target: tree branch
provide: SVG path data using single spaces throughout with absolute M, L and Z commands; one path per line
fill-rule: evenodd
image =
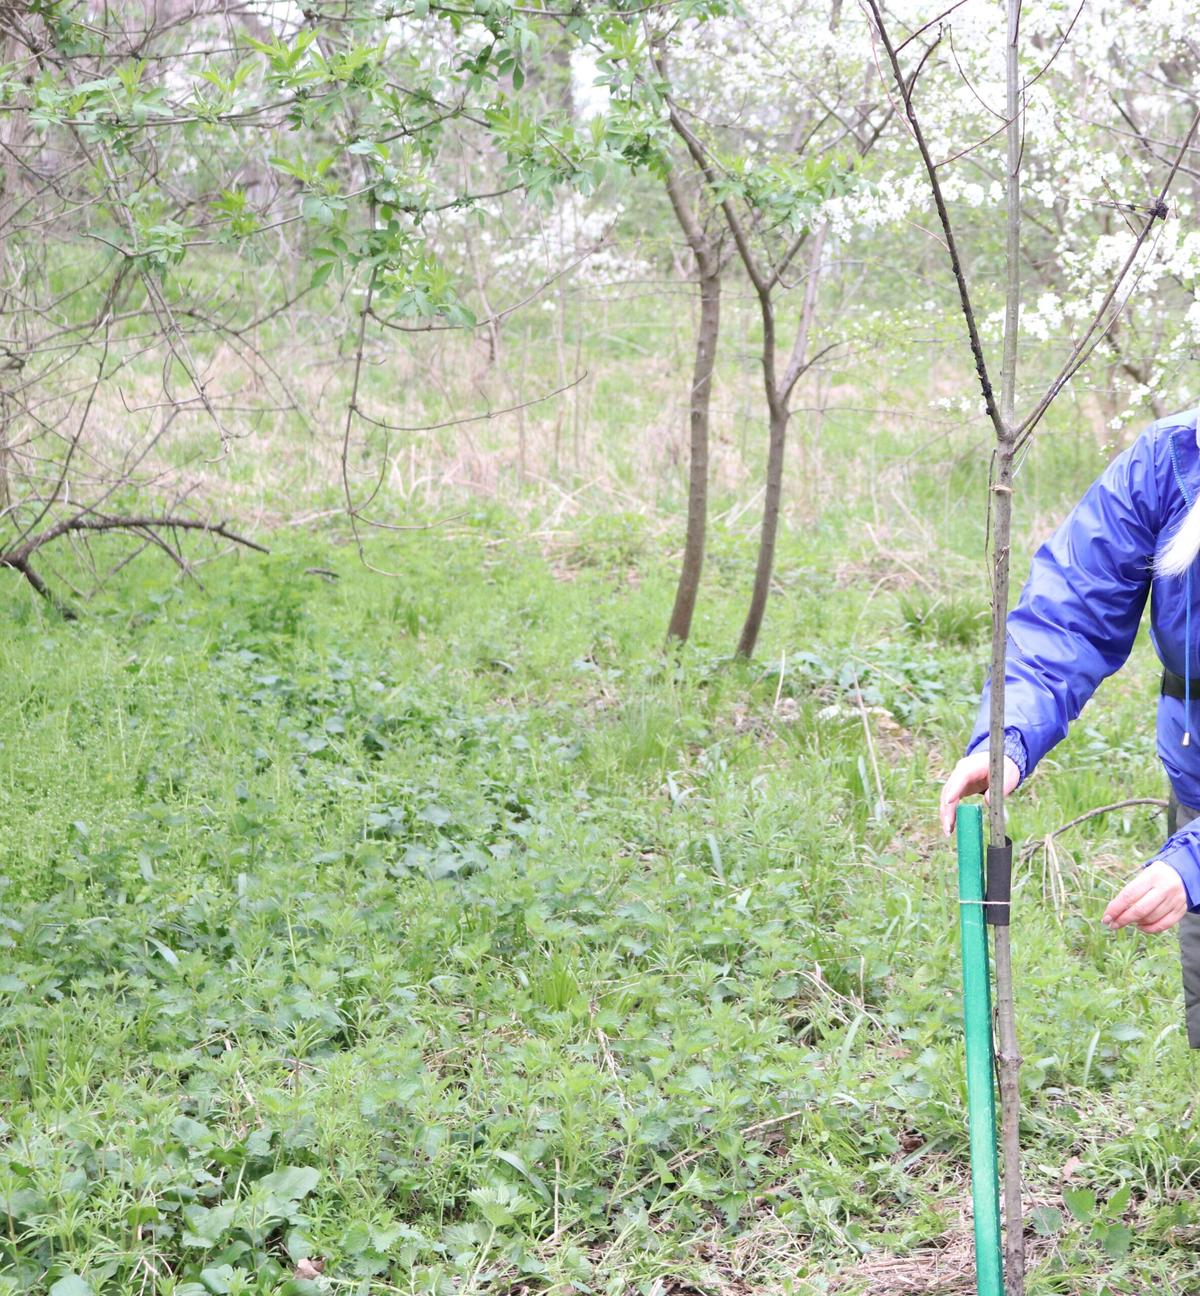
M 902 99 L 906 117 L 926 170 L 959 294 L 961 311 L 967 328 L 972 353 L 986 409 L 998 438 L 1003 437 L 1005 429 L 992 386 L 963 267 L 935 165 L 931 155 L 912 100 L 912 89 L 901 71 L 897 53 L 885 25 L 878 0 L 866 0 L 874 21 L 876 30 L 887 54 L 895 82 Z
M 1126 276 L 1133 265 L 1155 222 L 1168 216 L 1166 198 L 1200 124 L 1200 111 L 1194 117 L 1157 198 L 1151 206 L 1144 224 L 1119 272 L 1093 317 L 1092 321 L 1057 375 L 1033 409 L 1015 431 L 1018 446 L 1023 445 L 1030 437 L 1046 411 L 1077 371 L 1088 359 L 1108 327 L 1092 340 Z
M 174 515 L 106 515 L 93 513 L 82 513 L 54 524 L 42 532 L 0 556 L 0 562 L 11 567 L 27 561 L 30 556 L 45 545 L 68 533 L 92 533 L 119 530 L 131 531 L 152 528 L 171 528 L 209 533 L 263 554 L 271 552 L 267 547 L 230 529 L 227 524 Z

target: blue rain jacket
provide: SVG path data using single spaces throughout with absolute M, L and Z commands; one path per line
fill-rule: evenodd
M 1193 606 L 1188 627 L 1188 595 L 1196 581 L 1154 574 L 1154 557 L 1171 537 L 1200 488 L 1200 449 L 1197 442 L 1197 412 L 1157 421 L 1109 465 L 1053 536 L 1036 553 L 1021 598 L 1009 616 L 1005 706 L 1006 744 L 1027 776 L 1058 742 L 1103 679 L 1120 669 L 1131 651 L 1148 595 L 1151 603 L 1151 640 L 1165 668 L 1191 679 L 1191 740 L 1185 747 L 1185 700 L 1163 696 L 1158 699 L 1157 749 L 1180 803 L 1200 808 L 1200 664 L 1196 641 L 1200 634 L 1200 607 Z M 1200 820 L 1177 831 L 1154 857 L 1170 864 L 1182 877 L 1191 910 L 1200 912 Z M 986 686 L 968 752 L 987 744 L 990 685 Z

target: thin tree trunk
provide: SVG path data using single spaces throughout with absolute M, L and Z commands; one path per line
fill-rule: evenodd
M 886 55 L 916 144 L 924 164 L 945 241 L 986 409 L 997 434 L 989 515 L 992 544 L 992 627 L 989 784 L 989 832 L 993 848 L 1006 846 L 1003 781 L 1007 620 L 1014 454 L 1031 437 L 1042 416 L 1089 356 L 1114 320 L 1109 309 L 1154 224 L 1167 216 L 1166 197 L 1200 123 L 1200 111 L 1196 114 L 1157 199 L 1149 207 L 1136 241 L 1066 362 L 1024 419 L 1018 423 L 1015 408 L 1020 292 L 1020 176 L 1022 133 L 1022 90 L 1018 55 L 1021 0 L 1007 0 L 1006 77 L 1007 94 L 1006 221 L 1006 307 L 1000 401 L 996 400 L 954 234 L 935 164 L 913 103 L 914 78 L 905 79 L 878 0 L 865 0 Z M 1025 1286 L 1019 1135 L 1019 1052 L 1016 1036 L 1009 926 L 996 923 L 996 1005 L 1005 1174 L 1006 1296 L 1024 1296 Z
M 1004 770 L 1005 690 L 1010 551 L 1013 494 L 1012 474 L 1017 422 L 1015 410 L 1020 294 L 1020 177 L 1022 136 L 1021 89 L 1018 42 L 1021 0 L 1007 0 L 1006 99 L 1006 298 L 999 412 L 1002 428 L 997 440 L 993 489 L 993 555 L 991 697 L 989 722 L 990 764 L 989 839 L 994 848 L 1006 845 Z M 1021 1174 L 1019 1073 L 1022 1060 L 1017 1042 L 1009 923 L 994 925 L 998 1059 L 1004 1163 L 1005 1241 L 1005 1284 L 1007 1296 L 1025 1296 L 1025 1272 Z
M 776 381 L 774 306 L 769 291 L 760 293 L 764 327 L 763 346 L 763 366 L 769 415 L 769 443 L 763 518 L 754 584 L 750 604 L 738 644 L 737 655 L 748 658 L 753 655 L 762 623 L 772 578 L 782 491 L 787 429 L 790 418 L 790 400 L 796 383 L 808 366 L 809 339 L 817 302 L 821 257 L 827 227 L 821 226 L 816 232 L 809 250 L 808 272 L 803 307 L 795 341 L 782 379 Z
M 780 401 L 774 395 L 770 398 L 769 443 L 763 518 L 751 601 L 738 643 L 737 654 L 748 659 L 753 655 L 764 615 L 773 569 L 782 489 L 787 427 L 790 413 L 786 401 Z
M 684 642 L 688 639 L 702 572 L 706 540 L 711 390 L 719 335 L 721 280 L 725 262 L 719 246 L 709 238 L 685 191 L 676 166 L 667 173 L 666 186 L 671 206 L 696 262 L 700 288 L 700 318 L 696 341 L 692 383 L 689 399 L 690 446 L 688 511 L 684 554 L 674 604 L 668 628 L 668 638 Z
M 1016 1034 L 1010 924 L 993 925 L 995 947 L 997 1055 L 1001 1105 L 1002 1142 L 1004 1157 L 1005 1245 L 1005 1286 L 1007 1296 L 1024 1296 L 1024 1250 L 1021 1177 L 1019 1072 L 1022 1060 Z M 1004 815 L 1004 714 L 1008 596 L 1012 510 L 1013 437 L 1011 433 L 997 445 L 992 509 L 993 559 L 990 748 L 989 841 L 994 848 L 1004 846 L 1007 840 Z
M 676 595 L 668 629 L 668 637 L 684 642 L 688 639 L 702 572 L 706 540 L 711 392 L 720 322 L 721 270 L 719 264 L 714 271 L 700 275 L 700 316 L 689 405 L 690 443 L 688 510 L 684 553 Z

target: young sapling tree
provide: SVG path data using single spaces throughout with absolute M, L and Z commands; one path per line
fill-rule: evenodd
M 1017 414 L 1017 367 L 1019 346 L 1022 260 L 1021 176 L 1024 150 L 1024 116 L 1028 91 L 1042 72 L 1024 79 L 1021 58 L 1021 0 L 1006 0 L 1004 39 L 1005 107 L 1002 122 L 1004 145 L 1004 297 L 999 391 L 994 386 L 967 277 L 940 178 L 943 164 L 935 161 L 916 103 L 917 74 L 904 75 L 899 54 L 913 40 L 920 50 L 917 72 L 924 68 L 944 34 L 947 15 L 922 26 L 900 44 L 894 40 L 878 0 L 866 0 L 885 64 L 927 175 L 987 416 L 995 434 L 987 509 L 991 547 L 991 626 L 989 744 L 989 835 L 996 858 L 1012 851 L 1005 828 L 1004 749 L 1008 598 L 1015 457 L 1075 373 L 1087 360 L 1124 306 L 1116 299 L 1156 222 L 1168 216 L 1166 199 L 1200 118 L 1194 119 L 1156 198 L 1141 209 L 1141 224 L 1121 265 L 1061 368 L 1023 417 Z M 1009 919 L 1009 897 L 989 894 L 989 905 L 1003 905 L 1005 913 L 988 915 L 995 928 L 996 1020 L 1004 1160 L 1005 1282 L 1007 1296 L 1024 1296 L 1025 1278 L 1019 1115 L 1019 1076 L 1021 1060 L 1016 1031 Z M 1062 34 L 1059 51 L 1070 33 Z

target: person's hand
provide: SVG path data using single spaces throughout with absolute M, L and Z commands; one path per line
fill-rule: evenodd
M 1172 867 L 1159 859 L 1150 864 L 1109 903 L 1102 917 L 1103 924 L 1114 931 L 1131 923 L 1144 932 L 1153 933 L 1164 931 L 1177 923 L 1188 910 L 1188 899 L 1181 877 Z
M 940 800 L 940 823 L 945 835 L 950 836 L 954 828 L 956 807 L 963 797 L 983 793 L 986 802 L 989 783 L 989 752 L 985 749 L 975 752 L 959 761 L 942 789 Z M 1020 771 L 1011 757 L 1004 756 L 1004 795 L 1014 791 L 1020 780 Z

